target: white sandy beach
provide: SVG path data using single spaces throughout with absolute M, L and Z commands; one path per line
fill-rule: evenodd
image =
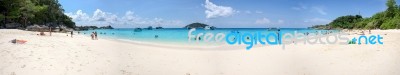
M 34 32 L 11 29 L 0 29 L 0 75 L 400 75 L 400 30 L 373 30 L 372 33 L 383 35 L 383 45 L 306 45 L 299 44 L 297 45 L 289 45 L 283 50 L 281 46 L 261 46 L 248 50 L 241 46 L 229 46 L 206 48 L 199 49 L 179 46 L 169 47 L 153 45 L 146 45 L 138 43 L 131 43 L 99 38 L 99 40 L 91 40 L 89 36 L 76 35 L 72 38 L 65 33 L 53 33 L 52 36 L 37 36 L 38 32 Z M 15 44 L 8 42 L 14 39 L 20 39 L 29 41 L 24 44 Z

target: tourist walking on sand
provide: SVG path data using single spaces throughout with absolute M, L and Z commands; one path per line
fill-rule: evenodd
M 52 28 L 50 27 L 49 26 L 50 30 L 49 28 L 50 32 L 49 30 L 50 37 L 52 34 Z
M 71 38 L 73 38 L 73 31 L 71 31 L 70 34 L 71 34 Z

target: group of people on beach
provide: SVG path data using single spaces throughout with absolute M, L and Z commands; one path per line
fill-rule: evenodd
M 92 32 L 91 36 L 92 40 L 98 40 L 97 36 L 97 32 Z

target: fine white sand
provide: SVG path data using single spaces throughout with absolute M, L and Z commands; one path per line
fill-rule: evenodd
M 372 34 L 379 34 L 383 36 L 384 45 L 359 45 L 355 44 L 351 45 L 324 45 L 320 44 L 314 45 L 307 45 L 301 44 L 293 45 L 289 45 L 284 49 L 280 46 L 265 46 L 259 45 L 250 50 L 246 50 L 244 46 L 235 46 L 201 47 L 158 45 L 124 42 L 99 38 L 99 40 L 91 40 L 89 36 L 75 35 L 71 38 L 65 33 L 53 33 L 52 36 L 37 36 L 38 32 L 34 32 L 11 29 L 0 29 L 0 75 L 400 75 L 400 30 L 373 30 Z M 13 44 L 9 41 L 13 39 L 19 39 L 29 41 L 24 44 Z M 353 37 L 359 35 L 352 34 L 347 37 Z

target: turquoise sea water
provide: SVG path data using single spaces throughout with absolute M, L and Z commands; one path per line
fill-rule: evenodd
M 189 29 L 183 28 L 174 28 L 156 29 L 148 30 L 144 29 L 143 28 L 141 32 L 136 32 L 135 33 L 134 28 L 119 28 L 115 29 L 101 29 L 84 31 L 80 31 L 80 34 L 82 34 L 89 37 L 92 32 L 97 32 L 99 38 L 115 39 L 120 40 L 127 40 L 144 42 L 157 43 L 178 44 L 187 44 L 196 43 L 194 37 L 190 43 L 188 40 L 188 35 Z M 249 33 L 253 34 L 259 32 L 263 34 L 274 33 L 278 32 L 277 31 L 276 29 L 260 28 L 217 28 L 219 29 L 212 30 L 196 29 L 196 31 L 192 32 L 192 35 L 196 35 L 199 33 L 212 33 L 216 35 L 218 33 L 223 33 L 225 34 L 237 32 L 235 33 Z M 320 31 L 324 33 L 327 32 L 337 32 L 337 30 L 318 30 L 302 28 L 280 28 L 281 33 L 294 33 L 294 31 L 296 31 L 302 33 L 315 33 L 318 31 Z M 198 43 L 204 42 L 202 40 Z M 155 37 L 158 36 L 157 38 Z

